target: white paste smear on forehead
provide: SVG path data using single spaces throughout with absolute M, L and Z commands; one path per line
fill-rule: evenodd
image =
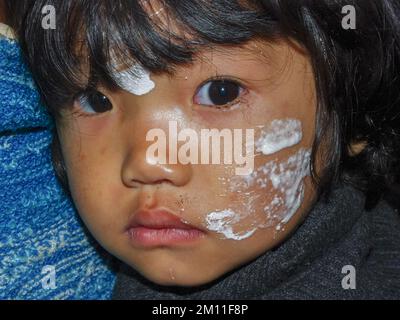
M 135 64 L 130 68 L 126 70 L 122 71 L 115 71 L 113 74 L 114 79 L 121 88 L 133 94 L 138 96 L 146 94 L 153 90 L 155 88 L 155 84 L 150 78 L 150 73 L 146 70 L 139 64 Z
M 283 120 L 273 120 L 270 125 L 263 130 L 260 137 L 257 141 L 255 145 L 257 151 L 267 155 L 273 154 L 281 150 L 295 145 L 299 143 L 302 139 L 302 125 L 300 120 L 294 119 L 285 119 Z
M 252 230 L 246 232 L 236 233 L 233 230 L 233 226 L 238 223 L 241 219 L 240 215 L 239 215 L 231 209 L 226 209 L 228 210 L 216 211 L 212 212 L 207 215 L 206 220 L 207 225 L 206 226 L 209 230 L 214 231 L 218 233 L 223 234 L 225 238 L 235 240 L 242 240 L 251 236 L 256 230 L 256 227 Z

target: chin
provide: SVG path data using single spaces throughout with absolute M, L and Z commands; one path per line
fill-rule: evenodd
M 201 271 L 196 271 L 197 274 L 193 274 L 193 271 L 183 272 L 175 270 L 174 273 L 168 270 L 161 270 L 157 271 L 153 269 L 151 272 L 142 272 L 138 270 L 142 275 L 150 281 L 158 285 L 165 286 L 195 287 L 205 285 L 210 282 L 218 278 L 218 274 L 215 277 L 211 276 L 207 276 Z M 200 273 L 202 275 L 197 275 Z

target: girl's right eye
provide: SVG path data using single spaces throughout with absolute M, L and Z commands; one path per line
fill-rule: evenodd
M 76 101 L 79 105 L 80 111 L 77 113 L 85 115 L 90 116 L 106 112 L 111 110 L 113 106 L 111 102 L 105 95 L 100 92 L 96 90 L 89 90 L 79 95 Z

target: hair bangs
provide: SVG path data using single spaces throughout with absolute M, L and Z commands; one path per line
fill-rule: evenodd
M 33 66 L 35 76 L 39 75 L 38 83 L 46 83 L 46 87 L 41 88 L 45 102 L 54 116 L 59 116 L 58 110 L 70 106 L 77 94 L 100 83 L 111 88 L 118 87 L 113 75 L 116 68 L 126 68 L 138 62 L 146 69 L 153 73 L 173 73 L 176 66 L 191 63 L 195 54 L 204 49 L 211 47 L 242 44 L 258 35 L 265 38 L 266 33 L 270 33 L 272 38 L 276 32 L 270 17 L 266 17 L 264 12 L 255 1 L 242 1 L 224 0 L 216 2 L 205 0 L 184 1 L 170 0 L 137 1 L 133 0 L 117 1 L 98 0 L 56 1 L 46 1 L 46 5 L 53 5 L 57 12 L 63 12 L 68 14 L 57 17 L 57 29 L 42 31 L 41 20 L 42 16 L 37 14 L 43 6 L 43 1 L 35 1 L 29 17 L 30 25 L 26 33 L 38 33 L 42 39 L 42 46 L 28 49 L 30 61 L 42 61 L 41 65 Z

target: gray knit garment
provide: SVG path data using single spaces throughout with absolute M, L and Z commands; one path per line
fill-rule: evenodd
M 304 222 L 288 239 L 274 250 L 267 252 L 253 261 L 206 285 L 189 289 L 180 287 L 162 287 L 149 282 L 131 268 L 123 265 L 117 278 L 113 299 L 211 299 L 215 300 L 228 299 L 400 299 L 400 214 L 383 201 L 369 213 L 363 210 L 365 198 L 362 193 L 348 186 L 334 189 L 328 201 L 318 201 Z M 348 265 L 355 266 L 355 289 L 343 289 L 342 280 L 350 273 L 342 272 L 342 268 Z

